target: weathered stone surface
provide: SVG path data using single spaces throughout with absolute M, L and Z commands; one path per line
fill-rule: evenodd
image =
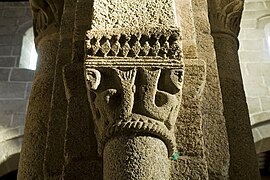
M 103 1 L 94 1 L 93 8 L 93 20 L 91 23 L 93 29 L 107 29 L 123 27 L 154 27 L 162 25 L 165 26 L 175 26 L 176 20 L 174 9 L 174 0 L 152 0 L 137 2 L 130 0 L 125 1 L 123 0 L 119 0 L 113 1 L 105 0 Z
M 24 83 L 13 83 L 1 82 L 0 85 L 0 89 L 1 95 L 0 93 L 0 98 L 14 98 L 23 99 L 25 94 L 26 84 Z
M 14 57 L 0 57 L 0 67 L 14 67 L 15 66 L 16 58 Z
M 143 180 L 147 179 L 158 180 L 164 179 L 165 180 L 170 180 L 170 160 L 166 157 L 168 157 L 168 153 L 165 145 L 162 141 L 154 137 L 143 135 L 129 136 L 126 134 L 124 135 L 120 135 L 120 137 L 109 140 L 105 147 L 104 151 L 103 166 L 106 171 L 104 171 L 103 178 L 105 180 L 126 180 L 130 179 Z
M 72 38 L 64 35 L 67 34 L 71 34 L 73 29 L 75 9 L 74 10 L 75 2 L 73 1 L 69 1 L 69 4 L 67 0 L 64 5 L 64 9 L 62 17 L 60 30 L 59 35 L 60 33 L 59 47 L 56 58 L 53 87 L 52 95 L 51 110 L 48 125 L 46 145 L 44 161 L 44 177 L 47 179 L 60 179 L 62 176 L 63 168 L 65 164 L 65 154 L 64 154 L 65 148 L 65 141 L 67 142 L 66 134 L 67 126 L 70 124 L 66 121 L 67 113 L 67 100 L 65 94 L 65 89 L 63 75 L 62 71 L 65 65 L 71 61 L 72 53 Z M 66 153 L 69 154 L 69 152 L 65 152 Z
M 11 69 L 5 69 L 7 68 L 3 69 L 1 67 L 0 72 L 0 81 L 8 81 Z
M 243 9 L 243 1 L 226 1 L 222 2 L 209 3 L 209 8 L 212 10 L 209 15 L 212 33 L 214 40 L 221 87 L 222 95 L 222 99 L 224 107 L 224 114 L 226 121 L 230 153 L 230 164 L 229 173 L 230 179 L 259 179 L 259 175 L 257 162 L 255 154 L 255 149 L 253 143 L 253 139 L 251 135 L 251 130 L 248 112 L 243 86 L 237 52 L 238 48 L 238 43 L 237 36 L 240 30 L 239 26 L 241 18 L 241 14 Z M 240 141 L 244 143 L 239 144 Z
M 204 61 L 195 59 L 184 60 L 185 66 L 185 76 L 183 86 L 183 96 L 182 103 L 176 124 L 177 131 L 176 132 L 176 136 L 178 148 L 177 148 L 180 154 L 179 160 L 173 162 L 172 179 L 184 178 L 188 178 L 195 179 L 199 177 L 202 179 L 208 179 L 207 164 L 206 157 L 204 151 L 204 147 L 202 123 L 201 106 L 201 102 L 202 94 L 204 89 L 206 74 L 206 65 Z
M 84 56 L 84 44 L 85 32 L 89 29 L 91 24 L 88 23 L 91 18 L 92 12 L 93 1 L 83 0 L 76 1 L 72 0 L 70 1 L 65 1 L 67 7 L 64 12 L 63 18 L 67 18 L 62 22 L 67 28 L 61 29 L 64 36 L 67 31 L 72 32 L 74 27 L 74 32 L 71 37 L 73 41 L 71 50 L 72 56 L 68 64 L 65 65 L 63 74 L 65 86 L 65 91 L 67 102 L 66 130 L 65 135 L 65 139 L 64 154 L 65 160 L 63 172 L 63 179 L 75 179 L 79 177 L 83 179 L 102 179 L 102 162 L 100 158 L 98 158 L 97 151 L 97 144 L 95 138 L 91 111 L 89 111 L 90 106 L 87 100 L 86 86 L 84 82 L 83 62 Z M 75 12 L 75 17 L 70 15 Z M 72 20 L 74 20 L 74 25 L 73 27 Z M 67 54 L 64 55 L 70 58 Z M 65 53 L 67 50 L 63 50 Z
M 223 114 L 223 107 L 222 103 L 220 86 L 219 81 L 214 47 L 213 46 L 213 39 L 210 33 L 210 26 L 208 17 L 208 13 L 207 2 L 204 0 L 196 0 L 198 1 L 193 1 L 192 5 L 194 14 L 194 19 L 197 38 L 196 41 L 198 45 L 198 58 L 206 61 L 206 81 L 204 90 L 202 96 L 202 113 L 203 123 L 202 125 L 204 137 L 204 142 L 205 148 L 204 150 L 207 162 L 209 177 L 209 179 L 226 179 L 228 176 L 229 161 L 229 157 L 227 135 L 225 125 L 225 120 Z
M 26 122 L 24 134 L 24 142 L 22 148 L 20 166 L 18 174 L 18 179 L 38 179 L 42 175 L 43 178 L 43 165 L 46 142 L 47 130 L 47 125 L 49 118 L 51 103 L 51 99 L 53 83 L 55 60 L 58 47 L 58 39 L 45 41 L 39 45 L 40 67 L 36 72 L 31 95 L 29 99 L 29 104 L 26 118 Z
M 25 69 L 13 69 L 10 76 L 10 81 L 32 81 L 34 78 L 34 72 L 33 70 Z

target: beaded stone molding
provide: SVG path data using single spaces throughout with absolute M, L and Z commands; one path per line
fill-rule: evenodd
M 112 137 L 125 132 L 134 132 L 146 134 L 151 134 L 163 140 L 167 146 L 169 156 L 171 156 L 176 152 L 175 129 L 175 123 L 177 119 L 181 103 L 184 68 L 181 57 L 180 34 L 179 30 L 176 28 L 166 30 L 157 28 L 150 29 L 123 31 L 119 29 L 115 29 L 108 31 L 89 30 L 87 34 L 86 47 L 86 57 L 84 65 L 87 89 L 95 126 L 95 133 L 97 138 L 99 155 L 101 156 L 106 142 Z

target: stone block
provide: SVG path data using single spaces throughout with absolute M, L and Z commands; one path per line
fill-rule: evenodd
M 11 69 L 6 69 L 0 68 L 0 81 L 8 81 L 9 77 L 9 76 Z
M 239 57 L 240 62 L 254 62 L 258 63 L 266 60 L 269 60 L 269 57 L 268 52 L 266 52 L 259 50 L 255 51 L 251 51 L 243 50 L 243 49 L 239 51 Z
M 258 10 L 254 9 L 253 11 L 244 11 L 242 15 L 242 18 L 247 20 L 250 19 L 254 19 L 254 20 L 263 16 L 269 14 L 269 9 L 262 10 Z
M 269 88 L 266 86 L 259 84 L 249 84 L 251 85 L 247 85 L 246 84 L 245 89 L 246 96 L 256 96 L 254 97 L 258 96 L 256 97 L 263 96 L 269 96 L 270 94 Z
M 240 44 L 240 50 L 245 50 L 249 51 L 260 50 L 260 51 L 265 48 L 264 41 L 252 40 L 242 40 L 242 42 L 241 40 L 242 44 Z
M 256 76 L 244 75 L 243 78 L 244 86 L 248 86 L 253 84 L 264 85 L 264 80 L 262 76 Z
M 268 121 L 266 121 L 263 125 L 259 126 L 258 129 L 263 139 L 264 138 L 269 138 L 270 136 L 270 130 L 269 132 L 270 126 L 270 122 Z
M 21 69 L 17 68 L 19 69 L 13 69 L 11 73 L 10 81 L 33 81 L 34 77 L 34 73 L 35 71 L 27 69 Z
M 257 23 L 256 19 L 243 19 L 241 22 L 240 27 L 243 28 L 253 29 L 256 28 L 256 21 Z
M 0 57 L 0 67 L 14 67 L 15 66 L 16 58 L 17 57 Z
M 24 7 L 20 8 L 9 8 L 4 10 L 2 16 L 5 17 L 9 18 L 10 17 L 19 17 L 24 16 L 26 12 L 26 8 L 22 8 Z
M 10 56 L 12 52 L 12 46 L 0 46 L 0 55 L 3 56 Z
M 13 116 L 13 118 L 10 125 L 12 127 L 24 126 L 26 117 L 26 114 L 24 113 L 15 113 Z
M 263 66 L 262 68 L 262 63 L 246 63 L 247 72 L 249 76 L 257 76 L 255 77 L 259 76 L 262 76 L 262 70 Z
M 12 47 L 12 55 L 15 56 L 20 56 L 21 54 L 21 45 L 16 46 L 18 45 Z
M 6 17 L 0 16 L 0 25 L 3 25 L 7 26 L 11 24 L 12 25 L 17 24 L 17 17 L 12 17 L 8 18 Z
M 260 98 L 256 97 L 255 98 L 249 97 L 247 97 L 247 101 L 249 112 L 249 114 L 254 114 L 252 113 L 260 112 L 262 108 L 261 107 Z
M 9 34 L 13 34 L 16 32 L 17 28 L 19 27 L 14 24 L 9 24 L 11 25 L 6 26 L 8 25 L 0 25 L 0 34 L 2 35 Z
M 262 63 L 262 76 L 269 76 L 270 72 L 270 62 L 268 63 Z
M 266 7 L 263 1 L 259 1 L 255 2 L 246 2 L 244 5 L 244 10 L 247 11 L 251 11 L 262 10 L 266 10 Z
M 0 112 L 11 113 L 22 112 L 26 112 L 27 102 L 27 100 L 0 100 Z
M 255 125 L 257 123 L 258 123 L 268 120 L 270 116 L 270 112 L 263 112 L 261 113 L 260 113 L 252 115 L 252 117 L 254 120 Z
M 264 111 L 270 111 L 270 96 L 266 97 L 261 97 L 261 102 L 263 112 Z M 269 119 L 270 121 L 270 116 Z
M 27 83 L 14 83 L 4 82 L 0 82 L 0 98 L 25 98 L 26 84 Z
M 7 45 L 11 45 L 13 40 L 14 35 L 0 35 L 0 46 Z
M 240 44 L 243 43 L 242 40 L 259 40 L 257 39 L 263 40 L 265 37 L 264 29 L 252 29 L 242 28 L 239 35 Z

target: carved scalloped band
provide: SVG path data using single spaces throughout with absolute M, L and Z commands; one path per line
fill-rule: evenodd
M 115 28 L 108 30 L 91 30 L 87 31 L 86 38 L 86 53 L 87 57 L 97 56 L 98 57 L 156 57 L 169 58 L 180 59 L 181 55 L 180 34 L 180 30 L 177 28 L 168 28 L 164 29 L 164 27 L 155 27 L 151 28 L 143 29 L 131 28 L 127 29 L 121 28 Z

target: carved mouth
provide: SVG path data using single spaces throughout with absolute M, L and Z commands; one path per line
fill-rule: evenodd
M 116 123 L 107 128 L 106 137 L 107 140 L 113 136 L 119 134 L 119 132 L 128 131 L 138 132 L 151 134 L 160 138 L 166 145 L 168 149 L 168 153 L 169 157 L 173 155 L 176 151 L 176 142 L 173 130 L 168 130 L 168 128 L 161 122 L 143 115 L 137 114 L 133 114 L 129 117 L 124 119 L 122 119 L 115 121 Z

